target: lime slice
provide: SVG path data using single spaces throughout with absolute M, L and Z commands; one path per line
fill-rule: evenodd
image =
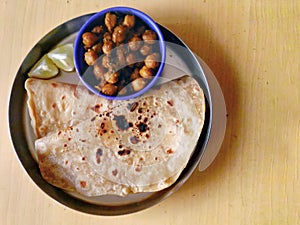
M 74 70 L 73 51 L 73 44 L 71 43 L 67 43 L 69 44 L 66 44 L 59 46 L 52 50 L 47 54 L 50 59 L 54 62 L 57 67 L 65 71 L 69 72 Z
M 28 75 L 30 77 L 40 78 L 43 79 L 47 79 L 51 78 L 55 76 L 59 73 L 59 69 L 57 67 L 47 56 L 48 55 L 44 55 L 32 68 L 29 72 Z

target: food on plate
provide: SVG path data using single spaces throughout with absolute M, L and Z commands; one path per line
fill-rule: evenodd
M 49 79 L 54 77 L 58 75 L 60 69 L 66 71 L 66 72 L 70 72 L 74 70 L 73 51 L 73 44 L 70 43 L 58 46 L 53 49 L 48 53 L 42 56 L 42 57 L 31 69 L 28 74 L 29 77 L 44 79 Z
M 27 103 L 32 127 L 37 138 L 40 138 L 51 132 L 66 128 L 69 126 L 73 126 L 83 120 L 90 118 L 99 113 L 100 108 L 106 109 L 108 104 L 108 100 L 99 97 L 89 92 L 86 88 L 79 85 L 74 85 L 65 83 L 55 82 L 51 80 L 43 80 L 32 78 L 28 78 L 25 83 L 25 87 L 28 97 Z
M 26 89 L 29 94 L 28 105 L 34 130 L 39 130 L 44 126 L 48 127 L 35 142 L 35 148 L 38 158 L 39 168 L 44 179 L 52 185 L 68 191 L 75 191 L 86 196 L 97 196 L 109 194 L 124 196 L 130 193 L 149 192 L 158 191 L 168 187 L 174 183 L 186 166 L 199 138 L 205 120 L 205 101 L 202 89 L 194 79 L 189 76 L 183 77 L 163 84 L 152 89 L 143 95 L 136 98 L 124 101 L 112 101 L 94 96 L 88 92 L 83 92 L 81 96 L 74 95 L 74 90 L 82 88 L 72 85 L 34 79 L 29 79 L 26 83 Z M 64 105 L 69 105 L 63 110 L 57 110 Z M 39 104 L 45 100 L 48 104 Z M 81 114 L 72 114 L 72 110 Z M 91 110 L 98 106 L 96 110 Z
M 141 20 L 133 15 L 108 12 L 102 22 L 88 31 L 82 34 L 82 42 L 85 49 L 84 60 L 87 65 L 93 67 L 92 74 L 97 81 L 96 88 L 104 94 L 109 96 L 122 95 L 137 91 L 130 83 L 136 79 L 145 78 L 142 83 L 139 82 L 140 86 L 138 90 L 141 90 L 151 79 L 155 75 L 160 63 L 161 58 L 157 39 L 157 35 L 154 31 L 149 29 Z M 130 76 L 137 70 L 137 76 Z
M 41 78 L 42 79 L 48 79 L 57 76 L 59 72 L 59 70 L 56 66 L 52 61 L 53 60 L 49 59 L 47 55 L 44 55 L 31 69 L 28 74 L 29 77 Z
M 73 50 L 73 45 L 72 43 L 68 43 L 57 47 L 49 52 L 47 55 L 55 64 L 58 68 L 63 70 L 67 72 L 70 72 L 74 70 Z

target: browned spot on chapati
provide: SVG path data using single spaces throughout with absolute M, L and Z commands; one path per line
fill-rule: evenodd
M 134 136 L 130 137 L 130 142 L 133 144 L 137 144 L 139 141 L 138 137 Z
M 121 156 L 129 155 L 131 152 L 129 149 L 126 149 L 118 151 L 118 154 Z
M 175 152 L 171 149 L 168 149 L 167 152 L 169 154 L 171 154 Z
M 118 170 L 116 169 L 112 171 L 112 175 L 115 176 L 118 174 Z
M 127 107 L 130 111 L 130 112 L 134 112 L 138 105 L 138 102 L 133 102 L 135 103 L 129 103 Z
M 96 106 L 91 107 L 91 110 L 95 111 L 97 113 L 101 112 L 100 111 L 101 106 L 98 104 L 94 105 Z
M 99 148 L 98 148 L 96 152 L 96 161 L 98 165 L 101 161 L 101 157 L 103 154 L 103 150 Z
M 174 106 L 174 104 L 173 100 L 168 100 L 167 102 L 170 106 Z
M 83 188 L 85 188 L 87 184 L 86 185 L 86 181 L 80 181 L 80 186 Z

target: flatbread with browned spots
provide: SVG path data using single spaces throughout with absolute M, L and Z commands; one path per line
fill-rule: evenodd
M 61 121 L 58 119 L 52 123 L 65 124 L 61 126 L 49 123 L 53 129 L 43 137 L 36 140 L 35 145 L 38 156 L 40 170 L 44 178 L 51 184 L 66 190 L 73 190 L 87 196 L 96 196 L 108 194 L 127 195 L 125 194 L 161 190 L 173 184 L 186 166 L 199 138 L 205 120 L 205 100 L 202 90 L 193 78 L 187 76 L 164 84 L 149 91 L 144 95 L 134 99 L 123 101 L 93 101 L 91 105 L 87 104 L 84 108 L 91 108 L 95 102 L 102 105 L 98 112 L 94 112 L 84 117 L 76 118 L 77 123 L 72 124 L 68 121 Z M 55 89 L 65 86 L 58 83 Z M 73 90 L 66 88 L 63 93 Z

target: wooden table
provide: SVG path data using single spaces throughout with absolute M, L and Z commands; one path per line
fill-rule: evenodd
M 300 224 L 300 59 L 300 1 L 294 0 L 254 1 L 224 0 L 211 0 L 121 1 L 113 0 L 109 1 L 53 0 L 25 1 L 9 0 L 0 0 L 0 43 L 1 47 L 0 62 L 0 118 L 2 125 L 0 132 L 0 225 L 67 224 L 77 225 L 92 224 L 148 224 L 185 225 L 196 224 L 255 224 L 260 225 L 273 224 Z M 11 87 L 17 71 L 25 56 L 39 39 L 55 27 L 68 20 L 81 15 L 98 11 L 107 7 L 121 4 L 136 7 L 150 15 L 157 21 L 177 34 L 198 55 L 205 60 L 214 72 L 223 90 L 227 104 L 228 116 L 227 132 L 220 152 L 213 164 L 204 172 L 195 171 L 186 184 L 175 194 L 160 204 L 138 213 L 117 217 L 93 216 L 77 212 L 62 205 L 51 199 L 34 184 L 21 165 L 11 144 L 8 123 L 8 104 Z

